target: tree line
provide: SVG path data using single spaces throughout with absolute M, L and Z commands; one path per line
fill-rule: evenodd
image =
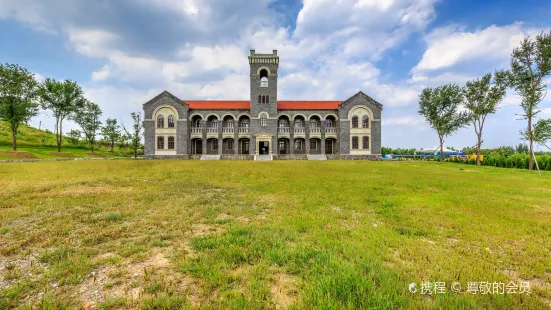
M 100 119 L 102 111 L 99 105 L 85 98 L 81 87 L 74 81 L 68 79 L 63 81 L 47 78 L 41 82 L 36 81 L 34 74 L 16 64 L 0 64 L 0 118 L 9 124 L 12 136 L 12 150 L 17 152 L 17 139 L 18 129 L 20 125 L 28 122 L 33 117 L 37 116 L 40 109 L 50 111 L 55 119 L 55 131 L 57 151 L 62 151 L 63 124 L 65 120 L 71 120 L 79 126 L 80 130 L 72 130 L 68 136 L 72 139 L 80 139 L 82 133 L 93 153 L 98 134 L 102 135 L 104 140 L 108 141 L 112 152 L 117 140 L 125 133 L 131 142 L 135 157 L 140 146 L 142 126 L 140 113 L 131 113 L 133 124 L 129 131 L 123 124 L 119 125 L 116 119 L 108 118 L 103 125 Z
M 460 86 L 456 84 L 449 84 L 433 88 L 425 88 L 419 96 L 419 108 L 418 113 L 424 117 L 432 128 L 436 130 L 439 138 L 441 154 L 443 154 L 444 139 L 465 126 L 473 126 L 477 139 L 475 146 L 477 157 L 477 165 L 480 165 L 481 146 L 483 142 L 483 131 L 485 122 L 488 116 L 495 113 L 509 88 L 514 89 L 521 99 L 520 105 L 523 112 L 519 117 L 527 122 L 526 128 L 520 132 L 522 139 L 528 142 L 528 151 L 529 159 L 528 168 L 532 171 L 534 159 L 533 144 L 538 143 L 549 148 L 546 144 L 551 138 L 551 119 L 535 119 L 541 111 L 540 104 L 545 97 L 547 89 L 545 78 L 551 74 L 551 32 L 538 34 L 535 38 L 525 37 L 519 46 L 512 51 L 510 62 L 511 68 L 507 70 L 500 70 L 484 75 L 482 78 L 467 82 L 465 86 Z

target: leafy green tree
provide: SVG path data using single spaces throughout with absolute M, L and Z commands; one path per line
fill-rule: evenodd
M 35 101 L 37 94 L 37 90 L 38 84 L 34 78 L 34 74 L 30 73 L 26 69 L 14 64 L 0 65 L 0 117 L 4 120 L 9 123 L 12 136 L 12 150 L 17 151 L 17 135 L 20 124 L 28 122 L 31 118 L 37 115 L 39 106 Z
M 467 113 L 469 122 L 473 125 L 477 138 L 477 153 L 476 151 L 477 157 L 476 163 L 480 166 L 480 160 L 482 140 L 482 133 L 487 115 L 496 113 L 500 103 L 506 94 L 507 84 L 507 71 L 496 71 L 493 78 L 491 74 L 486 74 L 480 79 L 467 82 L 464 89 L 465 107 L 468 111 Z
M 84 102 L 81 89 L 76 82 L 69 80 L 61 81 L 57 81 L 53 79 L 47 78 L 40 86 L 39 94 L 42 108 L 47 110 L 51 110 L 56 120 L 55 129 L 57 147 L 59 152 L 61 152 L 62 138 L 62 124 L 64 120 L 72 115 L 83 106 Z
M 74 129 L 69 131 L 68 136 L 71 142 L 71 143 L 75 144 L 75 145 L 79 143 L 81 136 L 81 131 Z
M 528 152 L 529 150 L 527 145 L 523 143 L 520 143 L 520 144 L 516 146 L 515 151 L 517 153 L 524 153 L 528 154 Z
M 538 143 L 542 145 L 543 145 L 551 150 L 547 145 L 547 141 L 551 140 L 551 119 L 541 119 L 536 122 L 532 129 L 532 134 L 534 142 Z
M 134 158 L 137 158 L 138 149 L 139 149 L 142 136 L 143 125 L 142 122 L 141 117 L 141 113 L 137 112 L 133 112 L 131 113 L 131 117 L 133 120 L 133 125 L 131 131 L 127 130 L 125 126 L 123 124 L 123 128 L 126 134 L 130 139 L 132 147 L 134 151 Z
M 533 39 L 528 36 L 521 43 L 520 47 L 514 49 L 511 58 L 510 84 L 521 97 L 521 106 L 523 110 L 522 118 L 528 122 L 526 129 L 521 131 L 521 135 L 526 138 L 529 143 L 529 169 L 533 170 L 533 144 L 534 140 L 533 125 L 534 119 L 541 111 L 539 105 L 546 95 L 547 87 L 545 79 L 551 72 L 551 31 L 549 34 L 545 33 L 538 35 Z
M 100 117 L 102 114 L 100 107 L 96 104 L 92 102 L 87 100 L 83 100 L 82 107 L 76 111 L 71 117 L 74 122 L 80 126 L 86 140 L 89 144 L 93 153 L 94 151 L 94 146 L 96 142 L 96 136 L 101 127 Z
M 120 127 L 117 123 L 117 120 L 108 118 L 105 122 L 105 126 L 103 126 L 101 130 L 103 138 L 109 143 L 111 150 L 111 152 L 113 152 L 115 144 L 116 141 L 120 138 L 121 134 Z
M 440 143 L 441 161 L 443 161 L 443 157 L 444 138 L 452 134 L 461 128 L 465 126 L 468 120 L 467 115 L 458 111 L 459 106 L 463 100 L 463 93 L 460 86 L 453 84 L 446 85 L 434 88 L 425 88 L 420 95 L 419 100 L 419 108 L 418 113 L 424 117 L 433 129 L 435 129 L 438 135 Z

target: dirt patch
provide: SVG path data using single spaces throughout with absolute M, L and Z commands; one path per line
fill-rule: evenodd
M 272 297 L 273 298 L 277 309 L 289 309 L 290 306 L 295 303 L 298 295 L 298 292 L 295 278 L 288 274 L 284 272 L 277 272 L 275 275 L 275 281 L 271 287 L 270 290 Z
M 510 278 L 514 281 L 522 281 L 529 282 L 531 287 L 535 287 L 539 288 L 543 290 L 551 290 L 551 283 L 548 281 L 544 279 L 539 278 L 525 279 L 519 276 L 519 274 L 515 271 L 510 269 L 506 269 L 502 271 Z M 544 278 L 548 278 L 551 277 L 551 274 L 546 273 L 545 275 L 544 273 Z
M 85 155 L 93 157 L 105 158 L 106 156 L 104 154 L 93 152 L 87 152 L 89 153 L 85 153 Z
M 48 154 L 51 156 L 65 158 L 73 158 L 75 157 L 73 153 L 67 152 L 49 152 Z
M 37 158 L 36 156 L 27 152 L 19 151 L 2 151 L 4 152 L 0 152 L 0 156 L 1 155 L 11 158 L 24 159 L 32 159 Z
M 221 229 L 220 227 L 206 224 L 199 223 L 192 225 L 192 226 L 190 230 L 192 235 L 195 236 L 204 236 L 216 233 L 222 230 Z

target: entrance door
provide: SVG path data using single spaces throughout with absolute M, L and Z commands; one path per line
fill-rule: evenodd
M 333 154 L 333 140 L 332 140 L 329 139 L 325 141 L 325 154 Z
M 267 141 L 260 141 L 259 144 L 259 154 L 262 155 L 268 155 L 269 153 L 269 142 Z

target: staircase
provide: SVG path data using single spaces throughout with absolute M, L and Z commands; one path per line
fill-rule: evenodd
M 327 157 L 324 155 L 307 155 L 307 159 L 310 160 L 327 160 Z
M 202 155 L 200 159 L 201 160 L 220 160 L 221 156 L 219 155 Z
M 272 155 L 255 155 L 255 161 L 272 161 L 273 159 Z

